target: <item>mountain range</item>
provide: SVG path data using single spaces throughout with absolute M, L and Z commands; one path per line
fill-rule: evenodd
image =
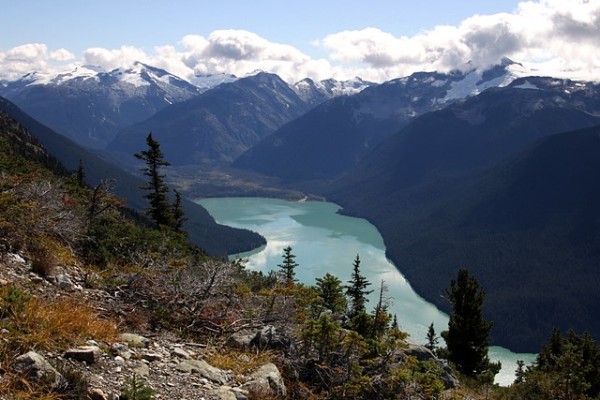
M 109 151 L 133 154 L 143 141 L 150 130 L 154 136 L 161 143 L 166 158 L 176 165 L 203 164 L 231 161 L 285 123 L 298 117 L 308 110 L 309 105 L 299 97 L 293 89 L 276 75 L 262 72 L 255 75 L 220 85 L 198 96 L 163 109 L 144 121 L 120 131 L 107 147 Z
M 206 100 L 200 100 L 195 103 L 199 108 L 186 130 L 175 134 L 184 136 L 192 129 L 216 129 L 219 133 L 226 129 L 226 135 L 239 136 L 240 143 L 233 146 L 246 149 L 246 143 L 256 141 L 254 128 L 249 128 L 249 138 L 236 130 L 246 122 L 251 114 L 263 111 L 268 121 L 262 122 L 260 117 L 255 118 L 258 125 L 277 127 L 276 121 L 295 116 L 294 112 L 284 108 L 289 104 L 283 103 L 280 110 L 268 108 L 276 101 L 264 95 L 281 96 L 279 100 L 302 104 L 304 111 L 316 104 L 336 96 L 355 93 L 372 84 L 358 79 L 347 81 L 328 80 L 317 82 L 307 79 L 292 85 L 279 81 L 270 93 L 259 94 L 265 84 L 264 76 L 269 75 L 259 71 L 241 79 L 230 74 L 196 75 L 189 82 L 162 69 L 137 62 L 130 68 L 122 68 L 106 71 L 96 66 L 82 66 L 57 74 L 32 72 L 14 81 L 3 81 L 0 85 L 0 96 L 7 98 L 40 122 L 70 138 L 81 146 L 94 149 L 105 149 L 121 130 L 129 132 L 143 126 L 143 122 L 152 117 L 151 124 L 160 123 L 160 116 L 155 117 L 156 113 L 172 105 L 192 99 L 224 84 L 229 84 L 230 91 L 220 89 L 220 94 L 211 93 Z M 166 112 L 164 125 L 173 125 L 172 112 Z M 222 108 L 217 110 L 206 110 L 206 104 L 221 103 Z M 223 144 L 218 143 L 212 154 L 224 152 Z M 204 150 L 211 145 L 201 140 L 198 144 Z M 190 113 L 194 102 L 185 106 Z M 214 118 L 220 119 L 216 125 L 223 125 L 216 128 Z M 247 97 L 238 98 L 244 90 Z M 239 114 L 240 121 L 227 121 L 232 118 L 236 120 Z M 252 84 L 257 86 L 253 92 Z M 260 95 L 256 99 L 251 95 Z M 176 141 L 183 138 L 172 138 Z
M 488 294 L 488 311 L 490 319 L 501 322 L 493 333 L 495 342 L 516 350 L 531 351 L 554 326 L 562 328 L 592 326 L 583 314 L 567 313 L 558 303 L 582 310 L 591 293 L 566 288 L 550 291 L 564 284 L 564 274 L 573 274 L 569 281 L 584 279 L 578 268 L 590 268 L 597 263 L 596 255 L 579 251 L 581 246 L 598 248 L 591 230 L 581 230 L 581 216 L 589 216 L 592 227 L 600 207 L 588 202 L 582 189 L 571 192 L 574 182 L 596 187 L 593 157 L 600 157 L 599 149 L 593 146 L 586 149 L 585 139 L 595 133 L 600 122 L 600 86 L 547 78 L 520 78 L 506 87 L 490 89 L 477 96 L 459 101 L 441 110 L 423 115 L 383 142 L 342 178 L 331 185 L 326 193 L 328 198 L 342 205 L 346 214 L 364 216 L 376 225 L 385 239 L 388 256 L 407 277 L 415 289 L 447 312 L 449 303 L 441 296 L 458 268 L 467 267 L 481 280 Z M 584 134 L 564 135 L 565 148 L 553 146 L 554 152 L 537 159 L 539 152 L 527 146 L 544 146 L 543 140 L 565 131 L 587 127 L 593 130 Z M 561 196 L 572 196 L 587 204 L 589 209 L 568 211 L 556 198 Z M 553 307 L 540 303 L 540 293 L 555 298 Z M 584 243 L 574 239 L 575 232 L 591 234 Z M 587 159 L 573 165 L 579 153 Z M 578 213 L 579 217 L 571 220 L 564 216 Z M 582 180 L 574 181 L 581 173 Z
M 490 87 L 504 86 L 523 73 L 523 67 L 506 59 L 501 65 L 483 71 L 475 69 L 464 72 L 457 71 L 450 73 L 424 72 L 369 87 L 352 96 L 337 97 L 321 104 L 299 118 L 283 126 L 237 159 L 233 165 L 238 168 L 251 170 L 293 182 L 307 180 L 333 179 L 349 169 L 387 137 L 393 134 L 418 116 L 443 108 L 459 99 L 479 93 Z
M 538 76 L 508 59 L 491 68 L 448 72 L 421 72 L 380 84 L 355 79 L 347 82 L 304 80 L 290 85 L 274 74 L 259 72 L 239 79 L 230 75 L 196 77 L 191 83 L 139 62 L 133 69 L 104 72 L 88 67 L 68 75 L 42 77 L 36 74 L 0 85 L 0 94 L 15 100 L 24 110 L 85 147 L 94 149 L 93 153 L 49 134 L 25 116 L 20 117 L 58 159 L 72 169 L 80 159 L 90 160 L 100 179 L 124 173 L 97 156 L 134 168 L 133 153 L 142 149 L 146 135 L 152 131 L 164 150 L 166 158 L 178 168 L 223 170 L 221 175 L 272 187 L 299 190 L 340 203 L 345 214 L 364 217 L 375 224 L 384 237 L 388 255 L 420 294 L 448 312 L 444 291 L 458 268 L 469 268 L 487 291 L 486 314 L 495 324 L 492 341 L 518 351 L 536 351 L 553 327 L 587 329 L 599 337 L 596 285 L 599 276 L 596 272 L 600 253 L 600 204 L 598 200 L 600 85 Z M 221 253 L 261 243 L 257 237 L 216 227 L 213 220 L 202 238 Z M 118 177 L 126 182 L 124 190 L 135 192 L 139 182 Z M 141 208 L 140 194 L 123 194 Z M 202 195 L 211 196 L 211 184 Z

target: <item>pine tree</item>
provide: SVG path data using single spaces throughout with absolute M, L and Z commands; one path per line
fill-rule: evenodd
M 346 294 L 350 300 L 350 307 L 348 313 L 348 319 L 350 322 L 350 327 L 359 333 L 364 336 L 369 332 L 369 328 L 371 325 L 371 317 L 366 311 L 366 303 L 368 300 L 366 296 L 372 292 L 365 289 L 372 284 L 360 273 L 360 259 L 358 254 L 353 264 L 353 272 L 350 280 L 348 281 L 349 285 L 346 286 Z
M 427 337 L 427 344 L 424 346 L 427 348 L 431 351 L 433 352 L 436 350 L 437 346 L 439 340 L 435 331 L 433 321 L 428 328 Z
M 291 246 L 287 246 L 284 250 L 283 259 L 282 264 L 279 264 L 278 266 L 283 275 L 287 285 L 291 285 L 298 280 L 295 277 L 295 269 L 298 265 L 295 260 L 296 256 L 292 254 L 292 250 Z
M 394 313 L 393 318 L 391 328 L 397 330 L 399 330 L 399 324 L 397 319 L 397 315 L 395 314 Z
M 155 140 L 150 132 L 146 140 L 148 149 L 135 154 L 136 158 L 144 161 L 146 165 L 142 170 L 144 175 L 149 178 L 148 183 L 139 187 L 149 192 L 144 196 L 149 202 L 149 206 L 147 213 L 157 227 L 171 227 L 174 225 L 172 212 L 168 196 L 169 189 L 165 182 L 165 175 L 160 172 L 161 168 L 171 164 L 164 160 L 164 155 L 161 150 L 159 142 Z
M 447 330 L 441 334 L 446 341 L 449 361 L 453 362 L 461 372 L 468 376 L 475 377 L 490 374 L 495 375 L 500 370 L 500 363 L 491 363 L 488 357 L 489 336 L 493 323 L 484 320 L 482 310 L 485 294 L 474 277 L 470 276 L 467 270 L 461 269 L 458 274 L 458 280 L 452 280 L 447 294 L 452 305 L 452 310 Z
M 174 202 L 172 206 L 173 227 L 175 231 L 179 232 L 183 232 L 183 224 L 187 219 L 184 212 L 182 204 L 182 198 L 181 194 L 178 190 L 174 190 L 175 198 Z
M 357 255 L 353 264 L 353 272 L 350 280 L 348 281 L 349 285 L 346 286 L 346 294 L 350 299 L 350 305 L 349 318 L 351 319 L 359 313 L 366 311 L 366 302 L 368 302 L 366 296 L 373 292 L 365 289 L 372 284 L 360 273 L 360 260 L 359 255 Z
M 347 305 L 347 301 L 344 295 L 343 290 L 342 281 L 337 277 L 326 272 L 326 275 L 322 278 L 316 278 L 316 289 L 320 304 L 323 308 L 331 311 L 334 315 L 343 313 L 346 309 Z

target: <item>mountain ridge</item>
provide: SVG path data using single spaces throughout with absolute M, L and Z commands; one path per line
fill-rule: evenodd
M 480 242 L 480 248 L 472 251 L 470 257 L 460 257 L 461 251 L 478 237 L 463 227 L 469 221 L 466 217 L 454 226 L 455 235 L 446 225 L 458 219 L 456 215 L 466 197 L 484 189 L 474 189 L 473 180 L 493 180 L 480 174 L 538 141 L 564 131 L 600 125 L 598 94 L 599 85 L 532 77 L 517 80 L 507 87 L 488 90 L 477 96 L 455 103 L 444 109 L 423 115 L 383 142 L 351 171 L 332 185 L 325 197 L 343 206 L 343 213 L 367 218 L 377 226 L 385 240 L 388 256 L 407 277 L 417 292 L 444 309 L 448 305 L 438 296 L 443 295 L 444 285 L 441 281 L 452 276 L 456 268 L 469 267 L 481 272 L 478 261 L 493 270 L 491 260 L 505 263 L 512 247 L 519 253 L 520 260 L 530 260 L 534 269 L 541 268 L 535 262 L 536 256 L 523 247 L 523 242 L 540 243 L 533 237 L 522 237 L 520 242 L 513 240 L 514 227 L 496 241 Z M 509 311 L 496 308 L 489 316 L 507 329 L 496 333 L 495 342 L 515 350 L 530 350 L 539 346 L 543 332 L 534 330 L 516 340 L 511 339 L 511 332 L 519 329 L 510 323 Z M 494 307 L 498 307 L 499 282 L 510 282 L 510 275 L 493 279 L 486 275 L 484 282 Z M 535 299 L 526 295 L 513 305 L 533 304 Z M 490 222 L 484 230 L 489 236 L 501 229 Z M 567 255 L 571 244 L 564 242 L 553 251 L 564 250 Z M 523 219 L 531 213 L 523 211 L 520 215 Z M 499 254 L 495 248 L 499 246 L 503 249 Z
M 87 150 L 82 148 L 67 138 L 53 131 L 22 111 L 14 104 L 7 100 L 0 97 L 0 110 L 6 113 L 18 121 L 32 133 L 36 139 L 42 143 L 46 149 L 68 169 L 72 171 L 76 170 L 82 161 L 86 170 L 86 178 L 90 185 L 98 185 L 102 180 L 109 179 L 115 180 L 117 184 L 114 189 L 115 194 L 125 199 L 131 208 L 141 211 L 147 208 L 147 204 L 139 187 L 143 181 L 105 161 Z M 186 214 L 189 218 L 185 226 L 189 233 L 190 240 L 211 255 L 222 257 L 230 253 L 237 253 L 250 250 L 264 244 L 264 238 L 254 232 L 218 225 L 205 209 L 193 202 L 184 198 L 183 203 Z
M 235 160 L 234 167 L 258 172 L 292 182 L 320 179 L 334 179 L 352 167 L 376 145 L 420 115 L 443 108 L 455 101 L 478 93 L 496 85 L 507 85 L 524 72 L 519 65 L 508 60 L 498 68 L 482 71 L 476 69 L 463 73 L 457 71 L 447 74 L 435 72 L 420 72 L 367 88 L 352 96 L 336 97 L 317 106 L 299 118 L 286 124 Z

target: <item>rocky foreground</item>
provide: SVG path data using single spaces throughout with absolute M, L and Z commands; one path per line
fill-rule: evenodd
M 29 380 L 47 385 L 50 390 L 59 390 L 61 386 L 69 384 L 65 375 L 77 376 L 76 380 L 83 385 L 81 394 L 95 400 L 127 398 L 126 391 L 137 385 L 141 388 L 151 389 L 156 399 L 249 399 L 252 392 L 276 398 L 286 397 L 286 388 L 278 367 L 270 361 L 258 366 L 250 373 L 244 375 L 214 367 L 204 360 L 205 356 L 219 350 L 207 344 L 183 341 L 169 331 L 144 336 L 134 333 L 121 333 L 113 343 L 99 343 L 90 339 L 86 344 L 59 352 L 31 350 L 0 366 L 0 382 L 16 374 L 26 376 Z M 68 270 L 57 268 L 54 274 L 42 277 L 31 271 L 31 267 L 19 254 L 8 254 L 0 265 L 0 287 L 17 286 L 40 298 L 73 297 L 91 304 L 102 314 L 119 304 L 119 291 L 112 293 L 87 287 L 89 274 L 75 268 Z M 229 345 L 233 347 L 249 346 L 258 332 L 249 331 L 240 333 L 230 338 Z M 11 332 L 4 328 L 0 334 L 0 340 L 6 342 L 10 340 Z M 265 342 L 261 343 L 255 341 L 257 345 L 265 346 Z M 10 398 L 0 394 L 1 400 Z M 245 356 L 250 361 L 252 353 Z
M 141 399 L 218 399 L 231 400 L 285 398 L 288 393 L 280 369 L 283 363 L 275 349 L 290 351 L 296 346 L 280 329 L 270 325 L 241 329 L 228 336 L 226 340 L 202 343 L 186 340 L 183 335 L 166 330 L 119 333 L 113 340 L 104 342 L 92 340 L 65 350 L 39 350 L 32 348 L 12 359 L 0 358 L 3 363 L 0 367 L 0 388 L 6 387 L 8 381 L 21 377 L 35 385 L 43 385 L 48 392 L 60 392 L 63 387 L 69 386 L 69 392 L 92 400 Z M 33 272 L 30 263 L 18 254 L 7 254 L 0 263 L 0 288 L 16 287 L 43 301 L 61 298 L 72 298 L 87 304 L 100 315 L 118 316 L 122 321 L 135 314 L 126 300 L 123 288 L 112 291 L 90 287 L 94 279 L 93 273 L 74 267 L 58 267 L 50 274 L 43 277 Z M 449 368 L 445 367 L 423 346 L 410 346 L 403 353 L 397 355 L 398 361 L 410 355 L 422 360 L 436 360 L 445 371 L 444 382 L 446 388 L 458 387 L 458 382 Z M 6 344 L 16 339 L 14 333 L 4 328 L 0 333 L 0 340 Z M 224 364 L 222 353 L 227 353 L 228 367 L 220 368 L 210 363 Z M 0 393 L 0 400 L 14 398 Z

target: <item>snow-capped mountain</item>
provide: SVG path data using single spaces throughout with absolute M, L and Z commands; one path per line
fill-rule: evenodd
M 365 88 L 356 95 L 335 97 L 315 107 L 306 114 L 284 126 L 266 138 L 236 160 L 235 166 L 289 179 L 315 179 L 335 177 L 354 165 L 379 142 L 401 129 L 418 116 L 444 108 L 460 99 L 478 94 L 489 88 L 506 86 L 519 76 L 527 75 L 527 71 L 521 66 L 507 59 L 499 65 L 483 70 L 473 69 L 466 72 L 455 71 L 450 73 L 420 72 L 408 76 Z M 306 87 L 310 87 L 309 82 L 303 81 Z
M 114 136 L 119 129 L 147 119 L 157 111 L 169 105 L 189 99 L 200 94 L 201 90 L 190 83 L 163 70 L 137 62 L 130 68 L 108 71 L 92 66 L 78 66 L 72 70 L 54 75 L 32 72 L 13 82 L 7 82 L 5 86 L 0 88 L 0 95 L 12 101 L 36 119 L 86 147 L 103 148 Z
M 121 130 L 109 144 L 106 149 L 116 155 L 120 153 L 132 154 L 141 147 L 150 129 L 160 143 L 166 158 L 174 165 L 213 165 L 217 163 L 227 163 L 287 122 L 291 121 L 305 113 L 310 107 L 277 75 L 262 72 L 242 78 L 233 82 L 220 85 L 200 95 L 186 101 L 167 107 L 144 121 Z
M 316 105 L 334 97 L 345 95 L 353 95 L 358 93 L 368 87 L 375 85 L 375 83 L 362 80 L 361 78 L 357 77 L 351 80 L 341 81 L 333 79 L 328 79 L 317 82 L 307 77 L 291 86 L 301 99 L 310 104 Z
M 207 91 L 223 83 L 228 83 L 233 82 L 239 79 L 239 78 L 232 74 L 219 73 L 221 74 L 197 74 L 191 79 L 191 83 L 197 87 L 201 92 Z

